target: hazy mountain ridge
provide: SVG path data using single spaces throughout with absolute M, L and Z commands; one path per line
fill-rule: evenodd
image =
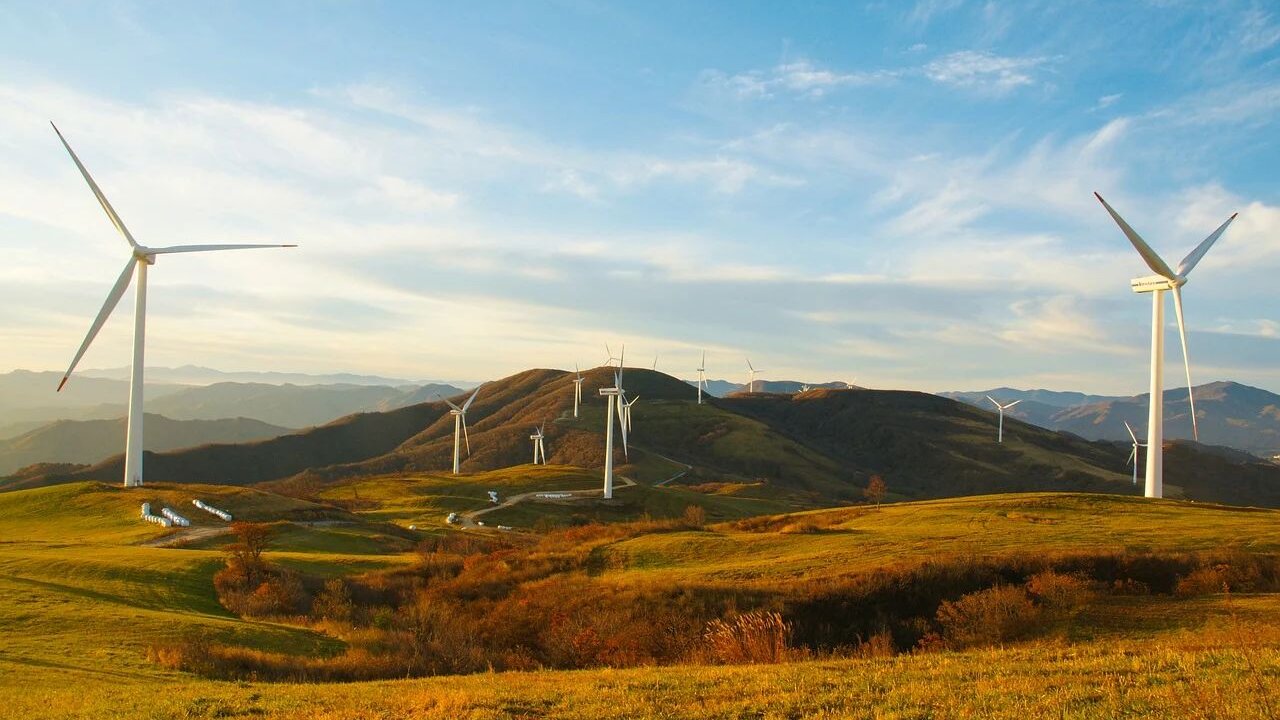
M 1006 411 L 1006 415 L 1051 429 L 1070 432 L 1090 440 L 1130 441 L 1123 423 L 1128 422 L 1141 439 L 1147 430 L 1149 394 L 1127 397 L 1089 396 L 1076 393 L 1054 393 L 1047 391 L 1024 391 L 1000 388 L 988 391 L 941 393 L 989 411 L 994 409 L 985 396 L 989 394 L 1001 402 L 1024 398 L 1024 402 Z M 1264 459 L 1280 453 L 1280 394 L 1230 381 L 1217 381 L 1194 387 L 1200 442 L 1207 445 L 1221 445 L 1242 450 Z M 1178 388 L 1164 391 L 1166 439 L 1191 439 L 1193 435 L 1186 389 Z M 1071 395 L 1087 398 L 1086 402 L 1056 407 L 1045 404 L 1044 399 L 1068 399 Z
M 1125 443 L 1093 442 L 1007 418 L 1005 444 L 996 444 L 993 413 L 925 392 L 818 389 L 799 394 L 753 393 L 696 404 L 694 387 L 662 373 L 628 368 L 624 381 L 630 397 L 637 397 L 631 461 L 652 452 L 695 466 L 686 481 L 765 483 L 799 507 L 856 501 L 871 474 L 884 474 L 894 493 L 904 497 L 935 497 L 1007 491 L 1086 490 L 1136 494 L 1125 460 L 1129 449 Z M 426 471 L 447 472 L 453 447 L 453 420 L 443 402 L 428 402 L 395 410 L 352 415 L 323 426 L 258 442 L 148 453 L 144 463 L 153 482 L 192 482 L 303 488 L 377 475 Z M 585 373 L 582 418 L 572 420 L 572 373 L 556 370 L 529 370 L 485 385 L 468 415 L 472 453 L 463 457 L 463 472 L 490 470 L 529 463 L 529 433 L 536 424 L 546 423 L 549 463 L 596 469 L 603 463 L 603 403 L 597 389 L 612 384 L 613 371 L 598 367 Z M 1228 453 L 1207 452 L 1188 444 L 1166 473 L 1169 492 L 1201 500 L 1280 505 L 1280 467 L 1262 462 L 1238 462 Z M 117 482 L 122 471 L 120 455 L 91 467 L 21 473 L 0 486 L 14 488 L 90 479 Z M 614 462 L 627 463 L 618 443 Z
M 37 463 L 60 464 L 70 463 L 83 464 L 96 462 L 119 453 L 125 442 L 126 422 L 124 418 L 96 420 L 61 420 L 0 442 L 0 475 Z M 214 443 L 233 443 L 259 440 L 293 432 L 290 428 L 275 426 L 250 418 L 239 418 L 204 420 L 176 420 L 149 413 L 144 416 L 144 433 L 147 450 L 166 451 Z

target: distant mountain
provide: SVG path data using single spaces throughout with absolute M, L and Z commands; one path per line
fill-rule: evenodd
M 1145 435 L 1149 402 L 1147 394 L 1130 397 L 1087 396 L 1074 393 L 1047 393 L 1043 391 L 1020 391 L 1001 388 L 989 391 L 968 393 L 943 393 L 984 409 L 993 409 L 985 394 L 1004 402 L 1019 398 L 1021 394 L 1029 398 L 1005 414 L 1051 429 L 1065 431 L 1093 440 L 1129 441 L 1124 424 L 1126 420 L 1140 436 Z M 1226 446 L 1246 451 L 1256 456 L 1270 458 L 1280 452 L 1280 395 L 1234 382 L 1218 381 L 1194 388 L 1200 443 Z M 1170 439 L 1189 439 L 1193 436 L 1186 389 L 1171 389 L 1164 392 L 1165 418 L 1165 438 Z M 1055 407 L 1042 403 L 1047 396 L 1057 396 L 1062 401 L 1074 395 L 1085 399 L 1082 403 Z
M 57 421 L 10 439 L 0 441 L 0 474 L 7 474 L 25 466 L 40 463 L 93 463 L 119 453 L 125 444 L 126 424 L 124 417 L 110 420 Z M 234 443 L 264 439 L 292 432 L 289 428 L 281 427 L 246 418 L 210 420 L 173 420 L 159 415 L 147 414 L 144 420 L 144 432 L 147 450 L 164 451 L 215 443 Z
M 145 411 L 180 420 L 205 420 L 244 417 L 283 427 L 298 428 L 321 424 L 354 412 L 384 411 L 433 399 L 438 395 L 448 397 L 463 392 L 456 386 L 438 384 L 393 386 L 349 384 L 284 384 L 220 382 L 208 385 L 147 384 L 145 395 Z M 128 381 L 75 376 L 62 392 L 55 392 L 62 374 L 54 372 L 34 372 L 18 370 L 0 375 L 0 427 L 14 426 L 11 437 L 41 424 L 61 419 L 82 420 L 118 418 L 125 414 L 128 391 Z
M 1127 443 L 1093 442 L 1007 418 L 1004 444 L 996 444 L 993 414 L 940 396 L 905 391 L 814 389 L 802 394 L 752 393 L 696 404 L 694 388 L 679 380 L 651 370 L 627 369 L 625 387 L 637 398 L 629 457 L 617 446 L 615 460 L 623 473 L 642 473 L 652 454 L 693 466 L 681 483 L 748 483 L 798 508 L 858 501 L 871 474 L 883 474 L 894 496 L 920 498 L 1010 491 L 1081 490 L 1137 494 L 1126 465 Z M 429 402 L 383 412 L 356 414 L 319 427 L 262 441 L 146 454 L 147 475 L 152 481 L 261 485 L 301 496 L 356 477 L 447 470 L 453 447 L 453 422 L 443 402 Z M 572 374 L 557 370 L 530 370 L 485 385 L 469 414 L 471 453 L 462 460 L 463 473 L 516 466 L 529 462 L 529 432 L 545 421 L 549 462 L 595 469 L 603 463 L 603 405 L 597 389 L 612 383 L 612 371 L 599 368 L 586 372 L 581 418 L 572 418 Z M 1190 444 L 1174 444 L 1179 460 L 1167 468 L 1166 485 L 1168 495 L 1280 507 L 1280 466 Z M 27 469 L 0 483 L 3 489 L 82 480 L 117 481 L 123 460 L 118 456 L 88 468 Z
M 995 388 L 995 389 L 979 391 L 960 391 L 938 393 L 942 396 L 974 404 L 985 403 L 991 407 L 987 395 L 1004 404 L 1017 400 L 1061 408 L 1121 399 L 1117 396 L 1090 395 L 1077 392 L 1054 391 L 1042 389 L 1022 390 L 1006 387 Z
M 318 374 L 247 371 L 230 372 L 194 365 L 186 365 L 176 368 L 147 366 L 146 375 L 149 381 L 159 383 L 189 385 L 205 385 L 224 382 L 308 385 L 325 385 L 329 384 L 398 386 L 430 384 L 450 384 L 470 387 L 476 383 L 444 383 L 440 381 L 423 381 L 346 373 Z M 79 371 L 76 376 L 121 380 L 128 380 L 130 376 L 130 367 Z

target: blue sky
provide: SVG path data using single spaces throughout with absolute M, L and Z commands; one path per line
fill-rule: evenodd
M 913 3 L 218 3 L 9 3 L 0 27 L 0 252 L 0 368 L 64 369 L 127 254 L 46 123 L 56 121 L 141 242 L 299 242 L 299 250 L 162 258 L 150 276 L 148 363 L 286 371 L 352 371 L 416 378 L 484 379 L 532 366 L 598 365 L 605 343 L 625 343 L 634 362 L 689 377 L 704 346 L 711 376 L 743 379 L 746 354 L 770 376 L 932 390 L 1008 385 L 1123 393 L 1145 389 L 1150 305 L 1127 286 L 1145 267 L 1090 194 L 1100 190 L 1172 264 L 1235 210 L 1241 217 L 1190 279 L 1186 296 L 1195 381 L 1228 378 L 1280 390 L 1280 198 L 1276 128 L 1280 110 L 1280 9 L 1252 2 L 973 2 L 938 0 Z M 131 330 L 126 299 L 84 360 L 83 368 L 126 365 Z M 1169 376 L 1181 358 L 1171 342 Z

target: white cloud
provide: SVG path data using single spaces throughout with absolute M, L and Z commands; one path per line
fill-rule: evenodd
M 1001 94 L 1037 82 L 1033 74 L 1048 62 L 1048 57 L 1003 57 L 988 52 L 967 50 L 953 53 L 930 62 L 924 68 L 925 75 L 934 82 L 955 87 L 969 88 Z
M 770 98 L 782 92 L 809 98 L 819 98 L 836 89 L 890 83 L 900 75 L 898 71 L 882 70 L 863 72 L 840 72 L 819 67 L 804 58 L 782 63 L 767 71 L 756 70 L 730 75 L 717 70 L 706 70 L 702 75 L 703 85 L 723 91 L 739 99 L 755 99 Z

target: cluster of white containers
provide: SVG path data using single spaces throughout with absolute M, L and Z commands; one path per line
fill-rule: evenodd
M 169 518 L 157 515 L 151 513 L 151 503 L 142 503 L 141 508 L 141 516 L 144 521 L 160 525 L 164 527 L 170 527 L 174 524 Z
M 205 511 L 225 521 L 230 522 L 232 518 L 231 514 L 225 511 L 221 510 L 209 505 L 198 499 L 194 499 L 193 503 L 196 507 Z
M 173 525 L 185 527 L 190 525 L 190 521 L 169 508 L 167 507 L 161 509 L 161 514 L 172 522 Z

